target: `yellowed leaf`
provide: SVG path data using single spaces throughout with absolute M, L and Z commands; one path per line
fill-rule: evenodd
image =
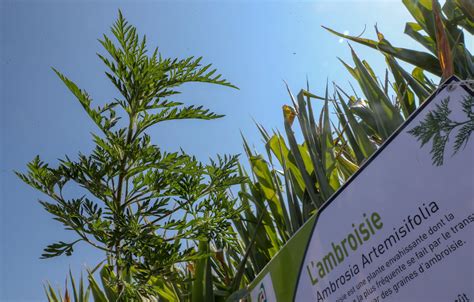
M 70 296 L 69 295 L 67 287 L 65 290 L 64 302 L 71 302 Z
M 293 107 L 287 105 L 283 105 L 283 111 L 285 120 L 289 123 L 290 127 L 292 125 L 294 120 L 296 116 L 296 112 Z
M 437 0 L 432 0 L 432 4 L 435 21 L 436 37 L 436 41 L 438 56 L 440 62 L 440 66 L 442 70 L 442 78 L 444 79 L 448 78 L 454 74 L 453 60 L 449 43 L 446 34 L 444 24 L 443 25 L 441 14 Z

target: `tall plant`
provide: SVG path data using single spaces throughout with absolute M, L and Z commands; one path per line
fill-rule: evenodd
M 110 270 L 108 274 L 108 288 L 116 292 L 115 301 L 132 301 L 154 292 L 150 282 L 154 277 L 167 278 L 177 278 L 174 267 L 177 263 L 194 260 L 207 256 L 206 252 L 196 248 L 196 243 L 217 239 L 224 242 L 234 239 L 229 234 L 230 220 L 238 215 L 240 208 L 228 190 L 232 185 L 239 184 L 243 179 L 237 173 L 237 156 L 220 156 L 206 164 L 183 152 L 166 152 L 153 143 L 148 131 L 150 127 L 172 120 L 193 119 L 212 120 L 222 116 L 200 106 L 190 106 L 174 100 L 182 83 L 201 82 L 236 88 L 208 65 L 201 65 L 201 58 L 190 57 L 185 59 L 163 58 L 156 49 L 149 54 L 145 37 L 140 38 L 133 26 L 120 14 L 111 29 L 112 37 L 104 35 L 100 42 L 106 51 L 105 55 L 98 55 L 107 68 L 105 74 L 121 95 L 115 100 L 96 107 L 88 93 L 58 71 L 54 71 L 79 102 L 99 131 L 91 135 L 95 147 L 90 154 L 79 153 L 78 158 L 65 157 L 55 166 L 45 163 L 38 156 L 30 162 L 26 173 L 15 172 L 24 182 L 45 194 L 50 199 L 39 201 L 45 210 L 68 229 L 75 233 L 76 239 L 71 242 L 59 241 L 46 247 L 41 258 L 48 258 L 72 254 L 76 243 L 86 243 L 102 252 Z M 81 187 L 85 193 L 71 197 L 69 187 Z

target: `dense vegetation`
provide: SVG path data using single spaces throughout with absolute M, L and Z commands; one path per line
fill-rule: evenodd
M 74 245 L 82 241 L 104 251 L 105 262 L 88 273 L 88 286 L 74 283 L 70 274 L 73 301 L 86 301 L 90 291 L 96 301 L 234 301 L 246 295 L 246 287 L 289 239 L 437 87 L 436 81 L 455 75 L 463 79 L 472 79 L 474 75 L 473 57 L 465 45 L 464 34 L 474 34 L 474 11 L 471 2 L 466 0 L 448 0 L 442 8 L 435 0 L 402 0 L 416 22 L 406 22 L 405 33 L 425 48 L 426 52 L 401 48 L 391 44 L 376 27 L 376 40 L 344 35 L 328 28 L 331 33 L 377 50 L 386 59 L 387 71 L 383 77 L 377 77 L 367 61 L 363 60 L 351 49 L 353 64 L 340 60 L 359 87 L 350 92 L 335 83 L 328 85 L 322 95 L 310 91 L 308 83 L 295 97 L 288 88 L 291 104 L 283 107 L 284 131 L 269 133 L 262 124 L 257 126 L 265 143 L 266 155 L 252 150 L 244 138 L 244 148 L 252 170 L 246 171 L 240 167 L 235 156 L 221 156 L 207 165 L 184 153 L 166 153 L 151 143 L 145 129 L 166 120 L 191 118 L 213 119 L 221 116 L 199 107 L 186 106 L 167 98 L 178 93 L 177 88 L 183 83 L 194 81 L 233 86 L 215 74 L 210 65 L 202 66 L 199 59 L 163 59 L 156 51 L 148 55 L 145 39 L 139 39 L 135 29 L 127 23 L 121 15 L 112 29 L 117 45 L 106 36 L 101 42 L 109 56 L 99 56 L 108 68 L 107 75 L 123 97 L 100 108 L 92 108 L 90 97 L 62 74 L 55 71 L 79 101 L 101 132 L 93 137 L 96 147 L 91 155 L 80 155 L 76 161 L 66 158 L 54 169 L 37 158 L 29 164 L 27 173 L 18 175 L 26 182 L 49 196 L 52 201 L 41 202 L 45 209 L 68 228 L 78 233 L 78 240 L 71 243 L 59 242 L 46 247 L 44 258 L 72 253 Z M 62 195 L 62 188 L 71 182 L 85 188 L 91 195 L 67 199 Z M 47 293 L 49 301 L 69 301 L 69 291 L 60 293 L 47 286 Z M 322 112 L 313 112 L 313 102 L 323 102 Z M 240 184 L 237 198 L 232 197 L 229 188 Z M 413 65 L 411 72 L 400 66 L 400 60 Z M 94 279 L 94 270 L 100 270 L 101 287 Z M 305 141 L 297 142 L 294 131 L 300 131 Z

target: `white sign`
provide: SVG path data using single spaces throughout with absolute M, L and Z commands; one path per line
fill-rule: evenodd
M 251 286 L 251 301 L 283 302 L 292 301 L 336 302 L 421 301 L 451 301 L 463 302 L 474 301 L 474 136 L 474 93 L 455 78 L 451 78 L 411 116 L 342 188 L 338 190 L 310 221 L 302 227 L 265 269 Z M 263 283 L 265 288 L 266 300 L 258 300 L 258 288 Z M 268 296 L 267 287 L 268 281 L 273 292 Z
M 456 139 L 463 126 L 474 122 L 464 108 L 473 95 L 457 84 L 451 89 L 442 89 L 432 100 L 404 125 L 378 153 L 328 205 L 318 218 L 303 261 L 294 301 L 351 301 L 474 301 L 474 143 L 466 140 L 456 154 L 452 155 L 456 147 Z M 435 140 L 434 146 L 429 142 L 421 148 L 419 139 L 431 127 L 429 114 L 441 121 L 444 113 L 455 126 L 450 134 L 444 128 Z M 442 147 L 436 140 L 443 141 L 447 135 L 446 144 Z M 441 112 L 447 108 L 452 112 Z

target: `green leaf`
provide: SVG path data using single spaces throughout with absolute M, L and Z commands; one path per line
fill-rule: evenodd
M 192 302 L 210 302 L 214 301 L 213 287 L 211 269 L 209 257 L 204 257 L 196 261 L 195 274 L 192 287 Z M 210 252 L 209 243 L 205 241 L 200 241 L 198 248 L 199 252 L 206 254 Z
M 93 275 L 92 272 L 88 272 L 88 277 L 89 285 L 91 289 L 92 294 L 95 302 L 109 302 L 104 291 L 103 291 L 95 280 Z
M 323 26 L 323 28 L 336 35 L 341 37 L 358 43 L 386 53 L 406 62 L 422 68 L 436 75 L 441 76 L 441 70 L 439 64 L 439 62 L 436 57 L 430 54 L 424 52 L 402 48 L 392 46 L 385 40 L 378 42 L 373 40 L 351 36 L 340 33 L 329 28 Z

